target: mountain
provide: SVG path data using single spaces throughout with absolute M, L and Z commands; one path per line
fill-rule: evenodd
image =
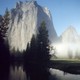
M 68 27 L 65 31 L 64 31 L 60 37 L 63 43 L 64 41 L 64 43 L 66 42 L 70 43 L 69 42 L 71 43 L 74 42 L 72 43 L 80 41 L 79 40 L 79 36 L 76 30 L 73 26 Z
M 53 45 L 55 48 L 55 54 L 57 57 L 58 58 L 71 58 L 69 59 L 74 58 L 80 58 L 80 53 L 79 55 L 80 51 L 79 47 L 80 43 L 80 38 L 75 28 L 71 26 L 69 27 L 68 27 L 56 41 Z
M 36 35 L 38 31 L 38 27 L 39 27 L 42 21 L 45 21 L 47 29 L 48 30 L 50 43 L 54 43 L 52 42 L 56 39 L 57 35 L 53 25 L 51 14 L 49 10 L 47 9 L 49 8 L 44 7 L 40 7 L 42 6 L 38 5 L 36 1 L 31 1 L 21 2 L 22 1 L 16 3 L 16 7 L 11 10 L 10 13 L 10 22 L 8 32 L 8 40 L 11 52 L 12 50 L 17 51 L 17 50 L 21 52 L 25 50 L 26 50 L 27 46 L 27 42 L 28 44 L 31 40 L 33 34 Z

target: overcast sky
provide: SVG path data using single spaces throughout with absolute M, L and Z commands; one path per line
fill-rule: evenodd
M 36 0 L 39 5 L 46 7 L 48 7 L 52 15 L 53 23 L 56 31 L 58 35 L 58 36 L 62 34 L 62 32 L 63 32 L 70 26 L 71 26 L 75 27 L 78 33 L 80 34 L 80 0 Z M 4 14 L 6 8 L 12 9 L 11 8 L 15 7 L 16 2 L 19 1 L 27 1 L 25 0 L 0 0 L 0 14 Z

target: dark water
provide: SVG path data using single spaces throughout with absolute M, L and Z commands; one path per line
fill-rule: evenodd
M 42 66 L 35 64 L 27 64 L 27 66 L 25 66 L 22 64 L 11 64 L 7 66 L 5 65 L 3 65 L 1 69 L 0 67 L 0 80 L 49 80 L 49 72 L 47 71 L 50 71 L 46 68 L 45 68 Z
M 10 67 L 9 80 L 48 80 L 48 76 L 47 72 L 42 71 L 42 72 L 39 70 L 35 70 L 34 68 L 34 71 L 32 67 L 31 70 L 27 69 L 28 70 L 24 70 L 22 65 L 20 66 L 13 66 L 15 67 L 11 66 Z
M 80 75 L 78 74 L 74 74 L 66 73 L 60 70 L 50 68 L 49 70 L 51 75 L 51 79 L 49 80 L 80 80 Z
M 31 65 L 26 66 L 26 68 L 25 70 L 23 65 L 11 65 L 6 68 L 4 67 L 3 71 L 2 69 L 2 74 L 0 74 L 0 80 L 80 80 L 80 75 L 70 74 L 68 73 L 64 74 L 64 72 L 59 70 L 50 68 L 51 69 L 44 69 L 38 66 L 34 65 L 35 66 Z M 49 70 L 49 74 L 48 72 Z
M 27 64 L 27 66 L 25 66 L 22 64 L 16 65 L 18 64 L 11 64 L 9 65 L 4 65 L 1 67 L 0 65 L 0 80 L 80 80 L 80 75 L 71 74 L 67 73 L 65 73 L 62 71 L 55 69 L 49 68 L 51 69 L 45 68 L 42 66 L 34 64 L 35 65 L 31 64 Z

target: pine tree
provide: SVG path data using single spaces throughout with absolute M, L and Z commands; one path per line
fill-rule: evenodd
M 26 65 L 26 63 L 29 59 L 28 55 L 30 54 L 30 44 L 28 42 L 26 51 L 23 52 L 23 53 L 24 65 Z
M 24 54 L 25 60 L 31 62 L 36 62 L 37 56 L 37 42 L 35 36 L 33 35 L 30 43 L 28 43 L 27 48 Z
M 4 42 L 3 41 L 2 35 L 3 27 L 3 18 L 1 14 L 0 16 L 0 43 Z
M 37 41 L 35 35 L 33 35 L 31 40 L 30 49 L 30 58 L 33 59 L 31 60 L 35 62 L 37 59 Z
M 28 46 L 25 54 L 25 58 L 26 58 L 24 62 L 24 67 L 25 71 L 29 73 L 30 75 L 31 73 L 30 78 L 36 80 L 38 80 L 36 79 L 43 80 L 48 80 L 49 78 L 49 74 L 47 70 L 48 68 L 49 54 L 49 48 L 47 47 L 49 47 L 48 32 L 46 28 L 46 25 L 44 21 L 40 24 L 42 25 L 39 27 L 39 34 L 37 34 L 36 38 L 33 34 L 32 40 L 31 38 L 30 46 Z M 36 76 L 37 74 L 37 78 Z
M 7 34 L 6 35 L 7 31 L 10 18 L 9 20 L 9 12 L 7 8 L 4 15 L 5 16 L 0 16 L 0 40 L 4 40 L 4 38 L 5 38 Z
M 0 59 L 1 63 L 0 64 L 3 64 L 1 66 L 2 68 L 6 66 L 7 67 L 9 63 L 10 54 L 9 53 L 9 49 L 8 45 L 5 44 L 5 40 L 4 39 L 6 36 L 7 31 L 9 22 L 9 12 L 6 8 L 6 11 L 3 17 L 1 14 L 0 19 Z
M 38 42 L 37 41 L 38 45 L 38 58 L 39 62 L 41 62 L 42 63 L 43 61 L 43 65 L 45 62 L 45 65 L 47 61 L 48 63 L 49 57 L 49 47 L 48 49 L 49 43 L 48 36 L 48 32 L 46 28 L 46 23 L 43 21 L 41 24 L 40 28 L 39 26 L 39 34 L 37 36 L 38 40 L 37 38 Z
M 4 24 L 3 33 L 3 37 L 6 37 L 7 30 L 9 27 L 8 26 L 10 18 L 10 15 L 8 9 L 6 9 L 4 16 Z
M 8 48 L 8 45 L 5 45 L 5 40 L 4 40 L 6 36 L 7 31 L 10 18 L 9 20 L 9 12 L 7 8 L 3 17 L 1 14 L 0 19 L 0 50 L 1 48 L 0 52 L 5 53 L 6 52 L 7 54 L 8 50 L 7 52 Z M 6 50 L 3 50 L 4 49 Z
M 47 31 L 45 22 L 43 21 L 41 24 L 40 28 L 39 26 L 39 35 L 38 33 L 36 37 L 33 35 L 30 43 L 29 46 L 28 46 L 26 51 L 24 55 L 25 55 L 25 61 L 27 61 L 34 62 L 38 64 L 38 62 L 40 66 L 45 65 L 46 67 L 48 66 L 46 66 L 48 61 L 49 61 L 50 56 L 49 55 L 49 47 L 48 49 L 49 45 L 48 35 L 48 31 Z

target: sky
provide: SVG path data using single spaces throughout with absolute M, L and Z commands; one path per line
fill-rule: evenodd
M 50 11 L 52 16 L 53 22 L 54 27 L 59 37 L 69 26 L 71 26 L 75 27 L 75 28 L 80 36 L 80 0 L 36 0 L 38 4 L 44 7 L 48 7 L 48 8 Z M 26 0 L 0 0 L 0 14 L 3 15 L 4 13 L 6 8 L 8 8 L 10 11 L 10 9 L 15 7 L 17 1 L 28 1 Z

